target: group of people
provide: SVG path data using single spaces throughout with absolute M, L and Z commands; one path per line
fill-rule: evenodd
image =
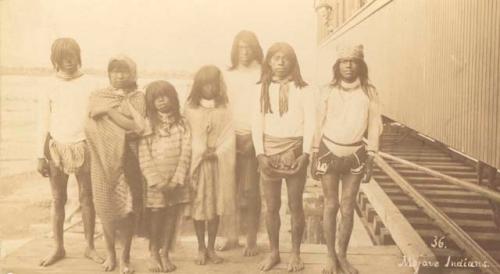
M 113 271 L 119 263 L 120 273 L 132 273 L 130 253 L 133 236 L 139 231 L 149 239 L 149 271 L 154 272 L 169 272 L 177 269 L 168 256 L 174 245 L 180 221 L 188 216 L 192 219 L 198 243 L 198 254 L 194 262 L 200 265 L 224 262 L 216 252 L 238 247 L 240 232 L 244 230 L 246 238 L 243 256 L 257 255 L 257 237 L 262 203 L 271 253 L 257 267 L 265 272 L 280 262 L 279 241 L 282 180 L 286 182 L 291 221 L 292 250 L 287 269 L 292 272 L 303 270 L 304 264 L 300 257 L 300 249 L 305 223 L 302 198 L 309 167 L 312 178 L 321 181 L 325 197 L 323 223 L 328 252 L 324 273 L 358 273 L 347 260 L 346 253 L 352 229 L 356 194 L 361 182 L 369 182 L 382 128 L 380 106 L 376 90 L 369 80 L 362 46 L 345 47 L 338 52 L 330 84 L 315 88 L 304 81 L 294 49 L 288 43 L 274 43 L 264 55 L 256 34 L 243 30 L 234 37 L 229 68 L 224 71 L 213 65 L 202 66 L 195 74 L 190 93 L 182 109 L 176 89 L 169 81 L 155 81 L 147 85 L 144 92 L 137 86 L 137 67 L 127 56 L 117 56 L 108 62 L 109 87 L 91 90 L 92 80 L 81 72 L 80 47 L 73 38 L 59 38 L 53 43 L 51 59 L 57 75 L 49 89 L 40 93 L 39 104 L 38 172 L 50 179 L 53 198 L 52 226 L 55 243 L 55 250 L 40 262 L 42 266 L 50 265 L 65 257 L 63 238 L 68 175 L 74 174 L 78 182 L 80 202 L 86 242 L 85 257 L 103 265 L 105 271 Z M 95 250 L 94 235 L 96 214 L 102 222 L 107 255 L 105 260 Z M 115 250 L 115 237 L 121 242 L 123 249 L 118 259 Z M 337 230 L 337 214 L 339 209 L 342 217 Z M 216 243 L 220 225 L 222 235 Z

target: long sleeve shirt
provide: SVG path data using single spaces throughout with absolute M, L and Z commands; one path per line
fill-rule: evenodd
M 382 131 L 381 110 L 380 103 L 374 91 L 373 98 L 369 99 L 362 89 L 358 88 L 350 91 L 346 91 L 326 85 L 322 87 L 317 109 L 317 127 L 315 133 L 314 142 L 314 146 L 318 147 L 321 140 L 321 136 L 325 136 L 336 143 L 343 144 L 349 144 L 361 142 L 366 131 L 368 132 L 367 139 L 367 150 L 378 151 L 379 147 L 379 137 Z M 338 156 L 344 156 L 350 154 L 358 148 L 355 148 L 327 143 L 328 147 Z
M 240 134 L 242 135 L 251 133 L 252 113 L 249 109 L 249 102 L 254 102 L 256 97 L 257 99 L 260 94 L 259 85 L 256 83 L 259 81 L 260 71 L 260 65 L 255 61 L 250 67 L 243 67 L 241 66 L 233 70 L 226 72 L 224 76 L 227 86 L 227 91 L 229 99 L 229 105 L 232 111 L 233 117 L 233 121 L 236 134 Z
M 38 99 L 37 136 L 37 146 L 36 155 L 39 159 L 44 157 L 44 144 L 48 132 L 54 140 L 58 142 L 67 144 L 74 143 L 85 140 L 84 128 L 87 117 L 88 105 L 91 92 L 96 89 L 95 83 L 88 76 L 84 75 L 80 77 L 72 80 L 67 80 L 55 78 L 52 85 L 46 90 L 41 90 Z
M 263 114 L 260 109 L 259 96 L 257 96 L 253 104 L 253 112 L 254 116 L 252 124 L 252 137 L 257 155 L 265 153 L 264 148 L 263 139 L 264 135 L 269 135 L 275 137 L 303 137 L 303 153 L 310 153 L 312 144 L 315 126 L 315 115 L 314 92 L 314 88 L 309 86 L 302 88 L 298 88 L 292 83 L 289 84 L 288 103 L 288 111 L 280 115 L 279 110 L 279 89 L 280 85 L 276 83 L 271 83 L 269 87 L 269 95 L 271 108 L 274 112 Z M 260 95 L 260 86 L 258 86 L 259 92 Z

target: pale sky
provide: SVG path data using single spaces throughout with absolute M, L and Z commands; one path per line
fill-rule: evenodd
M 139 69 L 177 69 L 194 71 L 203 64 L 215 64 L 225 68 L 229 63 L 229 54 L 233 36 L 242 29 L 252 30 L 256 33 L 265 51 L 274 42 L 282 41 L 290 43 L 296 50 L 306 78 L 314 71 L 316 32 L 313 0 L 155 0 L 138 0 L 132 1 L 114 0 L 0 0 L 0 65 L 5 66 L 50 66 L 50 47 L 53 40 L 63 36 L 73 37 L 78 41 L 82 49 L 83 67 L 104 69 L 110 57 L 119 53 L 127 54 L 137 62 Z

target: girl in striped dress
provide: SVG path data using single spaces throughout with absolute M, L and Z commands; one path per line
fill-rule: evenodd
M 150 256 L 149 271 L 154 272 L 171 272 L 177 268 L 169 259 L 169 251 L 173 245 L 176 230 L 182 211 L 191 199 L 190 190 L 188 183 L 188 176 L 191 158 L 191 132 L 188 124 L 181 115 L 177 93 L 173 85 L 166 81 L 156 81 L 148 85 L 146 92 L 146 103 L 148 126 L 139 144 L 139 158 L 141 170 L 147 182 L 146 199 L 146 207 L 151 211 L 150 236 Z

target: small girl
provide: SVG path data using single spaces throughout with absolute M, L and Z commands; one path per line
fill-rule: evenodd
M 195 264 L 204 265 L 207 259 L 214 263 L 219 263 L 223 261 L 215 252 L 214 247 L 220 215 L 230 215 L 235 213 L 235 159 L 236 155 L 235 146 L 235 135 L 232 125 L 232 116 L 227 106 L 228 102 L 225 84 L 220 70 L 214 66 L 204 66 L 196 73 L 191 92 L 188 98 L 185 110 L 185 116 L 191 126 L 192 134 L 192 150 L 191 173 L 192 182 L 195 192 L 191 212 L 198 241 L 199 254 Z M 208 230 L 208 245 L 205 245 L 205 230 Z
M 141 170 L 146 180 L 147 187 L 146 194 L 146 206 L 151 212 L 151 221 L 149 229 L 150 245 L 150 256 L 149 271 L 154 272 L 173 272 L 177 267 L 169 260 L 169 250 L 173 247 L 174 239 L 182 211 L 191 199 L 190 190 L 188 183 L 189 168 L 191 160 L 191 132 L 188 124 L 181 115 L 178 96 L 174 86 L 166 81 L 155 81 L 148 85 L 146 92 L 146 106 L 148 126 L 139 144 L 139 159 Z

